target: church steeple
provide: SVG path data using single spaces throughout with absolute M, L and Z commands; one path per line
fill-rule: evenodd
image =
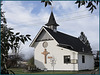
M 57 26 L 59 26 L 56 22 L 55 18 L 54 17 L 53 13 L 52 11 L 48 22 L 47 24 L 44 24 L 49 28 L 55 31 L 57 30 Z

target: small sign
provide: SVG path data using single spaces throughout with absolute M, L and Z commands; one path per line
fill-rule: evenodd
M 48 59 L 51 59 L 53 57 L 48 57 Z

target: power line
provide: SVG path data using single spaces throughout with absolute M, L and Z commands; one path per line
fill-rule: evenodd
M 74 13 L 74 14 L 77 13 L 86 12 L 88 10 L 84 9 L 86 10 L 78 11 L 73 12 L 62 14 L 65 15 L 70 15 Z M 61 16 L 62 16 L 62 15 L 61 14 Z
M 87 17 L 91 17 L 91 15 L 90 15 L 86 14 L 88 15 L 83 15 L 72 17 L 68 19 L 63 20 L 62 18 L 63 21 L 60 20 L 62 19 L 58 19 L 61 21 L 59 21 L 60 23 L 65 21 L 69 21 L 73 20 L 82 19 Z M 39 24 L 41 24 L 39 23 L 34 23 L 38 25 Z M 45 22 L 40 21 L 42 22 L 41 23 L 43 23 Z
M 72 17 L 69 18 L 74 18 L 84 16 L 89 15 L 90 14 L 86 14 L 84 15 L 80 15 Z M 63 16 L 63 18 L 64 18 L 64 17 Z
M 85 8 L 85 10 L 74 12 L 69 12 L 72 13 L 79 13 L 87 11 L 86 10 Z M 60 15 L 60 14 L 56 16 L 68 16 L 72 14 L 66 14 L 68 13 L 64 14 Z M 44 17 L 46 18 L 38 19 L 39 20 L 47 19 L 47 17 Z M 38 20 L 33 20 L 33 21 L 37 21 Z
M 91 15 L 82 15 L 80 16 L 71 17 L 71 18 L 64 20 L 63 18 L 62 20 L 64 21 L 60 21 L 60 22 L 67 21 L 75 20 L 84 18 L 89 17 L 91 17 Z
M 80 19 L 86 16 L 92 16 L 88 14 L 84 14 L 86 15 L 81 15 L 68 18 L 67 20 L 70 20 L 80 18 Z M 47 18 L 44 18 L 36 20 L 31 20 L 34 21 L 40 21 L 44 19 L 48 19 Z M 61 20 L 65 19 L 65 17 L 61 17 L 64 18 L 59 20 Z

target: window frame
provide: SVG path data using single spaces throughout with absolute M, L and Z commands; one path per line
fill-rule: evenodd
M 85 55 L 82 55 L 82 63 L 85 63 Z
M 71 56 L 69 55 L 65 55 L 63 56 L 64 60 L 64 64 L 68 64 L 71 63 Z M 67 59 L 66 60 L 66 58 L 67 58 Z M 68 58 L 69 58 L 69 59 L 68 60 Z

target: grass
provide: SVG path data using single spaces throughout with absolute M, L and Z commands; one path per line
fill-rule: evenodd
M 53 72 L 49 71 L 45 72 L 28 72 L 26 71 L 25 73 L 25 69 L 19 68 L 12 68 L 8 70 L 12 70 L 15 74 L 76 74 L 78 72 L 71 72 L 73 71 L 68 72 L 64 71 L 57 71 Z

